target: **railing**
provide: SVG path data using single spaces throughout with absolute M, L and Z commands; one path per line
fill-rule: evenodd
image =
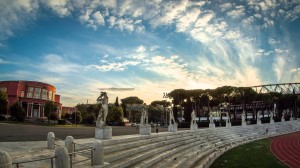
M 58 144 L 54 142 L 54 144 L 55 146 L 64 147 L 64 146 Z M 64 141 L 64 140 L 57 138 L 52 138 L 56 141 L 57 140 Z
M 53 159 L 54 159 L 57 157 L 55 156 L 51 157 L 49 157 L 38 159 L 26 161 L 14 162 L 11 164 L 16 165 L 17 168 L 19 168 L 20 163 L 21 164 L 25 164 L 28 163 L 41 161 L 50 159 L 51 161 L 51 168 L 53 168 Z
M 76 143 L 75 142 L 73 143 L 74 147 L 74 151 L 73 153 L 69 153 L 70 159 L 70 164 L 71 168 L 72 168 L 72 165 L 75 164 L 82 162 L 84 162 L 90 160 L 91 160 L 91 166 L 95 165 L 93 163 L 94 148 L 90 146 Z M 87 159 L 81 160 L 74 162 L 73 161 L 73 157 L 77 156 L 75 154 L 81 155 L 85 157 L 87 157 Z M 79 146 L 83 147 L 85 148 L 81 148 L 76 150 L 76 145 Z

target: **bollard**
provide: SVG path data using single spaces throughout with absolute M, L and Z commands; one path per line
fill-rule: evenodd
M 53 132 L 49 132 L 47 136 L 47 148 L 50 149 L 55 149 L 55 136 Z
M 93 145 L 94 151 L 93 156 L 92 160 L 93 158 L 93 164 L 96 165 L 103 165 L 104 163 L 104 152 L 103 145 L 102 141 L 98 140 L 96 140 Z
M 12 168 L 12 160 L 9 154 L 5 151 L 0 151 L 0 167 L 3 168 Z
M 58 147 L 55 151 L 55 156 L 56 156 L 55 160 L 55 164 L 56 168 L 70 168 L 70 158 L 68 154 L 67 148 L 63 147 Z
M 65 140 L 65 146 L 68 152 L 69 153 L 73 153 L 74 151 L 74 140 L 72 136 L 67 136 Z

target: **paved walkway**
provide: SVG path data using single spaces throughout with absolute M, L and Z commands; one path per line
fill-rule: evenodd
M 291 168 L 299 168 L 300 166 L 300 132 L 296 132 L 296 133 L 289 134 L 281 136 L 275 137 L 272 140 L 272 144 L 271 142 L 270 148 L 273 154 L 280 160 L 284 163 Z

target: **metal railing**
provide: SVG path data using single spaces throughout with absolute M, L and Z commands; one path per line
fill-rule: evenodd
M 69 153 L 70 159 L 70 164 L 71 168 L 72 168 L 72 165 L 75 164 L 82 162 L 84 162 L 90 160 L 91 160 L 91 166 L 95 165 L 93 163 L 94 148 L 90 146 L 76 143 L 75 142 L 73 143 L 74 147 L 74 151 L 73 153 Z M 77 156 L 76 155 L 76 154 L 86 157 L 87 157 L 87 159 L 79 160 L 80 161 L 73 162 L 73 157 Z M 83 147 L 85 148 L 80 148 L 76 150 L 76 145 L 79 146 Z
M 16 165 L 17 168 L 19 168 L 20 163 L 21 164 L 25 164 L 28 163 L 41 161 L 50 159 L 51 161 L 51 168 L 53 168 L 53 160 L 57 157 L 55 156 L 51 157 L 49 157 L 37 159 L 25 161 L 13 162 L 12 165 Z

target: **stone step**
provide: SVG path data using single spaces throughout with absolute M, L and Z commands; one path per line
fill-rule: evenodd
M 176 134 L 164 136 L 157 137 L 148 139 L 144 139 L 140 140 L 126 142 L 119 144 L 110 145 L 104 146 L 104 153 L 106 154 L 114 152 L 131 148 L 138 147 L 144 145 L 148 145 L 146 144 L 153 143 L 163 141 L 165 141 L 182 137 L 183 136 L 188 136 L 189 134 L 187 133 L 185 134 Z
M 169 161 L 168 166 L 168 167 L 173 168 L 180 167 L 184 167 L 185 164 L 193 153 L 197 153 L 198 154 L 202 153 L 206 150 L 210 149 L 211 147 L 207 144 L 205 145 L 199 145 L 190 150 L 185 152 L 186 153 L 178 156 L 177 155 L 177 159 L 172 161 L 172 160 Z
M 158 163 L 162 161 L 171 157 L 173 158 L 172 156 L 179 153 L 182 154 L 183 152 L 184 151 L 192 148 L 198 145 L 203 143 L 203 141 L 200 141 L 196 138 L 195 138 L 185 142 L 187 143 L 183 145 L 178 147 L 179 148 L 172 149 L 159 154 L 153 156 L 146 159 L 136 164 L 129 167 L 136 168 L 146 168 L 151 166 L 152 167 L 157 167 L 152 164 Z
M 139 147 L 135 147 L 124 150 L 122 150 L 106 154 L 105 155 L 105 162 L 109 162 L 109 163 L 123 158 L 126 157 L 137 154 L 142 153 L 145 151 L 149 151 L 149 150 L 158 148 L 162 146 L 166 145 L 183 141 L 187 140 L 193 137 L 193 135 L 189 134 L 189 135 L 181 137 L 170 139 L 168 139 L 164 141 L 160 141 L 152 143 L 150 143 L 146 145 L 141 144 Z
M 195 139 L 188 139 L 190 140 L 185 140 L 169 144 L 166 144 L 163 146 L 145 151 L 144 152 L 142 151 L 133 155 L 131 155 L 115 161 L 110 164 L 110 166 L 115 168 L 124 167 L 128 167 L 139 162 L 148 158 L 154 155 L 156 155 L 165 151 L 176 148 L 190 142 L 194 140 Z

